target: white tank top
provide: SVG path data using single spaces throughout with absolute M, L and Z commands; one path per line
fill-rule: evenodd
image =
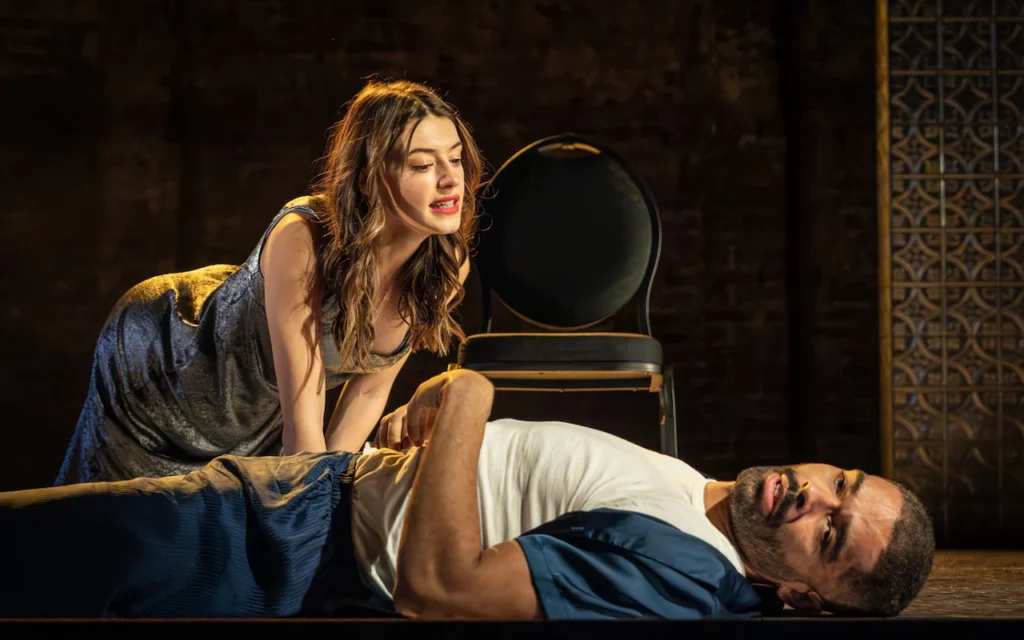
M 487 548 L 513 538 L 569 512 L 609 508 L 643 513 L 660 519 L 715 546 L 743 574 L 741 559 L 729 541 L 705 516 L 703 493 L 709 480 L 682 461 L 639 446 L 608 433 L 563 422 L 529 422 L 505 418 L 487 423 L 478 464 L 478 493 L 483 548 Z M 353 536 L 356 555 L 365 581 L 389 598 L 394 585 L 399 544 L 411 486 L 423 449 L 417 447 L 404 452 L 367 447 L 357 462 L 353 493 Z

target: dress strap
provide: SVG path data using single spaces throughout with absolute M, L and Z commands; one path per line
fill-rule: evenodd
M 270 234 L 280 221 L 287 215 L 291 213 L 299 213 L 311 218 L 318 222 L 322 221 L 321 216 L 312 205 L 316 197 L 314 196 L 303 196 L 292 200 L 285 204 L 274 217 L 263 234 L 255 251 L 255 266 L 257 271 L 262 258 L 262 252 Z

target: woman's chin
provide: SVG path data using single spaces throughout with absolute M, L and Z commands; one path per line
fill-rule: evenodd
M 432 235 L 451 235 L 459 231 L 461 224 L 460 216 L 456 215 L 448 219 L 437 220 L 433 221 L 432 228 Z

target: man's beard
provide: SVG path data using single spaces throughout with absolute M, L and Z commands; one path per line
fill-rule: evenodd
M 741 553 L 752 568 L 764 577 L 776 582 L 799 580 L 799 576 L 786 565 L 778 531 L 785 516 L 796 499 L 799 486 L 793 471 L 790 467 L 757 466 L 746 469 L 740 473 L 732 490 L 729 510 L 733 532 Z M 787 483 L 786 493 L 779 498 L 780 502 L 770 521 L 762 513 L 761 507 L 765 480 L 775 472 L 785 476 Z

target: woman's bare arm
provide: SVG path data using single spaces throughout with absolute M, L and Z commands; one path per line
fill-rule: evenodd
M 263 249 L 260 262 L 265 284 L 265 305 L 278 391 L 282 409 L 284 455 L 290 455 L 301 451 L 321 452 L 326 450 L 323 420 L 325 404 L 325 371 L 322 357 L 321 316 L 321 284 L 316 259 L 311 224 L 299 214 L 290 214 L 282 218 L 272 231 Z

